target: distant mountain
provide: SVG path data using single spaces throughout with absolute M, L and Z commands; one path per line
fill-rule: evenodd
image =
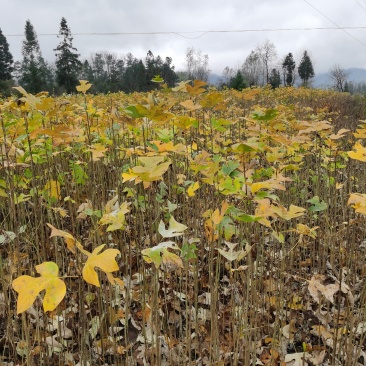
M 218 86 L 222 81 L 222 76 L 219 75 L 215 73 L 211 73 L 209 74 L 208 83 L 211 85 Z
M 322 73 L 315 76 L 312 80 L 312 86 L 316 88 L 330 88 L 332 83 L 329 72 L 325 73 Z M 348 80 L 353 82 L 356 83 L 366 82 L 366 69 L 356 68 L 348 68 L 350 69 L 346 69 L 349 73 Z

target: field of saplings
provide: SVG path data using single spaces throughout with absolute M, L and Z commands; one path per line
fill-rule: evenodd
M 92 366 L 97 365 L 256 366 L 366 365 L 366 130 L 366 100 L 344 93 L 298 88 L 259 88 L 217 91 L 200 81 L 182 82 L 174 89 L 169 89 L 157 79 L 157 89 L 150 93 L 90 95 L 88 81 L 80 81 L 76 94 L 54 98 L 45 93 L 32 95 L 17 86 L 15 96 L 0 100 L 0 364 L 5 366 L 26 365 Z

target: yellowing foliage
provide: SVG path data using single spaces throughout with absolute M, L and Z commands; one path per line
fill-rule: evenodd
M 46 292 L 43 301 L 43 305 L 44 311 L 51 311 L 55 309 L 65 296 L 66 292 L 66 286 L 62 279 L 58 278 L 58 272 L 59 270 L 57 264 L 53 262 L 45 262 L 36 266 L 36 271 L 42 276 L 35 278 L 30 276 L 24 275 L 17 278 L 13 281 L 13 288 L 19 295 L 17 305 L 17 314 L 21 313 L 27 310 L 33 303 L 41 291 L 45 290 Z

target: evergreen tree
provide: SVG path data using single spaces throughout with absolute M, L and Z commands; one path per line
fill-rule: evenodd
M 23 59 L 20 68 L 20 74 L 19 83 L 29 92 L 36 93 L 50 89 L 49 81 L 52 79 L 52 74 L 50 69 L 42 56 L 39 45 L 36 33 L 32 24 L 27 19 L 25 27 L 25 39 L 23 42 L 22 49 Z
M 126 57 L 124 74 L 123 75 L 122 90 L 127 93 L 131 93 L 135 91 L 140 91 L 138 83 L 139 85 L 141 80 L 137 80 L 137 75 L 140 73 L 136 70 L 138 69 L 139 60 L 134 57 L 131 53 L 128 53 Z M 140 72 L 142 71 L 140 68 Z M 145 79 L 145 74 L 144 77 Z
M 157 87 L 156 83 L 155 83 L 151 81 L 156 75 L 160 75 L 160 68 L 152 52 L 149 50 L 147 54 L 145 59 L 146 77 L 146 82 L 149 88 L 149 89 L 153 89 Z M 159 60 L 161 64 L 161 59 L 158 55 L 159 59 Z
M 294 72 L 296 65 L 295 61 L 294 61 L 292 53 L 289 53 L 286 57 L 282 65 L 284 78 L 284 85 L 291 86 L 294 84 Z
M 8 94 L 10 89 L 13 67 L 13 59 L 12 55 L 9 50 L 9 45 L 0 28 L 0 93 Z
M 94 79 L 93 70 L 88 61 L 89 60 L 84 60 L 84 63 L 83 61 L 80 74 L 80 78 L 83 80 L 87 80 L 92 83 L 94 83 Z
M 166 57 L 164 62 L 161 68 L 161 70 L 159 74 L 164 80 L 168 87 L 174 87 L 177 81 L 178 81 L 178 77 L 176 73 L 172 64 L 172 58 L 170 57 Z
M 273 89 L 278 88 L 281 84 L 281 78 L 280 73 L 277 69 L 273 68 L 270 74 L 269 79 L 269 83 Z
M 231 88 L 238 90 L 242 90 L 242 89 L 246 88 L 246 83 L 243 76 L 242 72 L 239 69 L 233 78 L 232 76 L 228 86 Z
M 76 53 L 77 49 L 73 47 L 72 42 L 73 39 L 70 30 L 64 17 L 61 20 L 60 26 L 59 37 L 63 39 L 58 46 L 54 51 L 56 51 L 56 77 L 59 87 L 63 88 L 67 93 L 71 93 L 75 92 L 76 85 L 78 85 L 78 75 L 82 65 L 79 59 L 80 55 Z
M 160 56 L 155 57 L 151 51 L 149 51 L 145 59 L 146 77 L 147 86 L 148 90 L 151 90 L 157 88 L 157 84 L 151 81 L 157 75 L 161 76 L 164 80 L 168 87 L 173 87 L 178 79 L 176 74 L 174 70 L 174 66 L 172 66 L 172 58 L 166 57 L 164 63 Z
M 303 86 L 307 87 L 308 85 L 309 80 L 315 75 L 313 67 L 312 62 L 306 50 L 304 53 L 301 61 L 299 65 L 298 70 L 299 75 L 302 80 L 303 84 Z
M 9 50 L 9 45 L 6 38 L 3 34 L 0 27 L 0 80 L 10 80 L 12 76 L 11 74 L 13 70 L 13 57 Z

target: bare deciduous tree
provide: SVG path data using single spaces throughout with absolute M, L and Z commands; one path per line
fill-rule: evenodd
M 262 62 L 263 66 L 264 78 L 267 85 L 269 82 L 270 72 L 272 65 L 272 63 L 276 60 L 277 56 L 277 53 L 276 48 L 274 44 L 268 40 L 267 40 L 262 44 L 257 46 L 256 51 L 258 54 Z
M 248 56 L 242 66 L 242 72 L 245 79 L 248 82 L 249 86 L 264 84 L 262 83 L 261 82 L 261 76 L 263 71 L 263 67 L 260 56 L 259 55 L 256 51 L 251 51 L 250 55 Z
M 342 68 L 338 65 L 334 65 L 330 70 L 329 72 L 330 74 L 330 78 L 332 82 L 332 87 L 336 90 L 340 92 L 344 92 L 347 81 L 350 72 Z
M 187 75 L 188 79 L 193 80 L 197 79 L 207 81 L 209 76 L 210 71 L 208 67 L 209 58 L 207 54 L 203 55 L 201 50 L 197 50 L 193 47 L 189 47 L 186 52 L 186 65 Z
M 228 85 L 229 84 L 231 79 L 235 76 L 235 71 L 227 66 L 224 69 L 222 74 L 223 82 L 224 85 Z

